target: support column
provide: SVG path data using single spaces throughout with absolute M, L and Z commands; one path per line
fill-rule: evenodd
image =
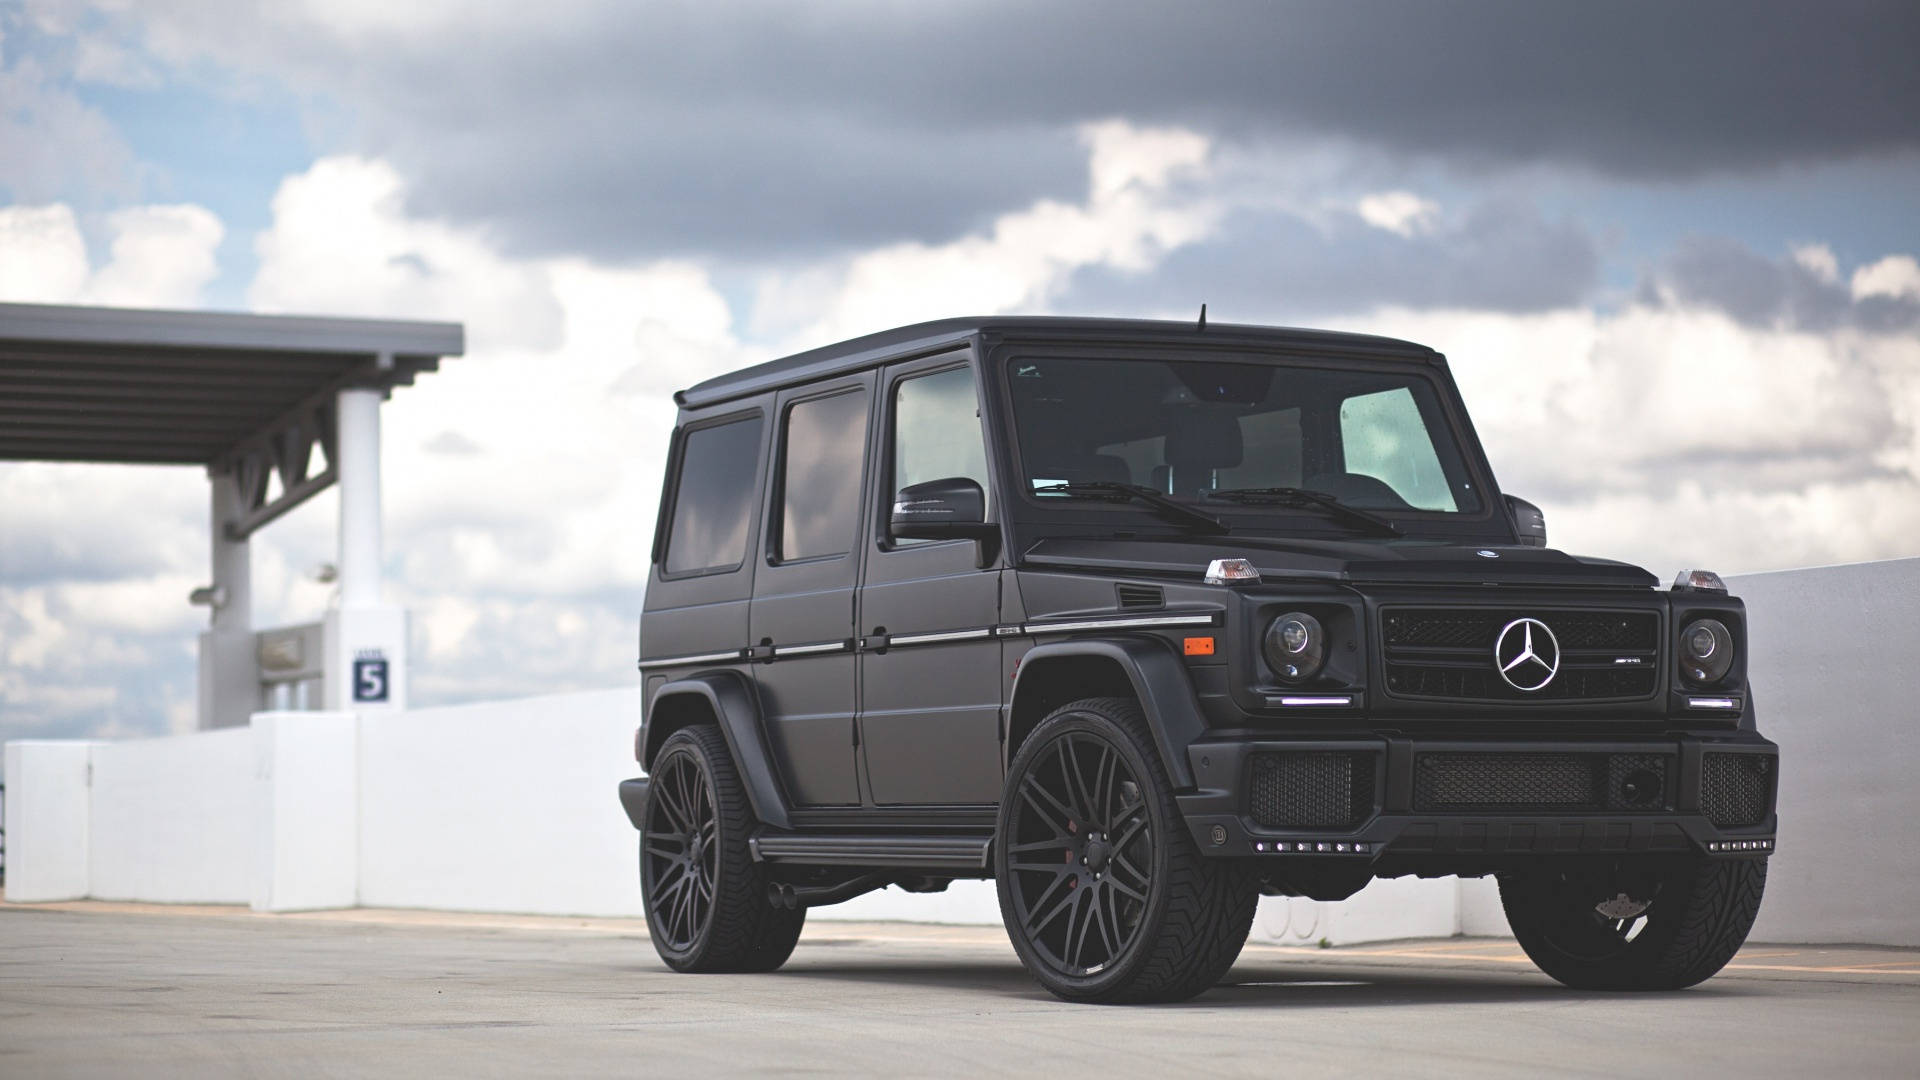
M 337 425 L 339 507 L 340 606 L 344 608 L 375 607 L 381 603 L 381 544 L 380 409 L 383 393 L 376 389 L 349 389 L 338 394 Z
M 337 395 L 336 462 L 339 503 L 339 605 L 328 613 L 324 624 L 326 663 L 322 709 L 368 712 L 405 709 L 407 696 L 407 612 L 382 600 L 382 539 L 379 411 L 385 394 L 379 389 L 347 389 Z
M 198 725 L 202 730 L 243 725 L 263 702 L 250 618 L 251 592 L 249 540 L 230 538 L 226 528 L 246 515 L 246 505 L 233 474 L 210 474 L 211 501 L 211 586 L 209 626 L 199 639 Z

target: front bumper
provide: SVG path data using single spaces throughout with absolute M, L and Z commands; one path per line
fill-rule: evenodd
M 1188 750 L 1198 789 L 1176 797 L 1202 853 L 1277 861 L 1305 858 L 1374 864 L 1379 873 L 1489 873 L 1516 859 L 1564 855 L 1706 855 L 1714 857 L 1764 857 L 1774 850 L 1777 746 L 1748 732 L 1721 736 L 1663 735 L 1640 738 L 1474 739 L 1460 737 L 1254 738 L 1196 742 Z M 1328 813 L 1344 797 L 1352 809 Z

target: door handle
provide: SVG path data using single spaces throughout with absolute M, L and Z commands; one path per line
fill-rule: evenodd
M 876 627 L 873 634 L 858 639 L 858 648 L 862 651 L 885 651 L 889 644 L 890 638 L 884 627 Z

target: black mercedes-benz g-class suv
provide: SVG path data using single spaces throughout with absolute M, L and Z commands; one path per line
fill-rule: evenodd
M 1500 492 L 1441 355 L 1406 341 L 1317 331 L 1095 319 L 989 318 L 920 324 L 763 364 L 681 391 L 639 633 L 646 713 L 634 749 L 648 776 L 621 784 L 620 800 L 640 835 L 640 878 L 652 942 L 681 971 L 771 971 L 793 950 L 807 909 L 889 886 L 934 892 L 957 878 L 995 878 L 1005 924 L 1022 960 L 1045 989 L 1072 1001 L 1165 1001 L 1196 995 L 1222 977 L 1243 945 L 1260 893 L 1343 899 L 1377 876 L 1495 875 L 1516 938 L 1542 969 L 1570 987 L 1676 989 L 1710 977 L 1736 952 L 1755 918 L 1773 845 L 1777 747 L 1757 734 L 1746 676 L 1743 607 L 1711 572 L 1689 571 L 1664 592 L 1644 569 L 1550 550 L 1539 510 Z

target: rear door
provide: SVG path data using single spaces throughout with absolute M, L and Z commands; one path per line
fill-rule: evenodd
M 860 743 L 871 797 L 877 805 L 982 806 L 998 802 L 1002 780 L 1000 763 L 1001 645 L 993 631 L 999 615 L 999 563 L 979 568 L 976 541 L 896 541 L 887 534 L 892 494 L 905 485 L 958 476 L 970 477 L 991 493 L 975 376 L 964 350 L 887 366 L 881 375 L 882 436 L 871 467 L 878 488 L 867 504 L 871 517 L 860 602 L 860 630 L 869 645 L 860 655 Z M 989 495 L 988 520 L 999 517 Z
M 770 742 L 791 798 L 800 807 L 857 805 L 861 800 L 856 772 L 854 720 L 857 680 L 852 638 L 871 398 L 875 375 L 869 372 L 782 392 L 776 399 L 772 478 L 765 507 L 762 564 L 757 568 L 749 614 L 750 653 Z

